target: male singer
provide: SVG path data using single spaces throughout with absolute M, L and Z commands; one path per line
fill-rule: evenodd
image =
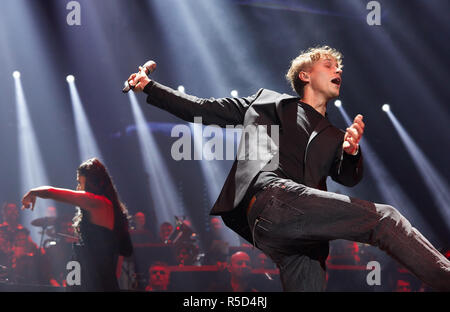
M 342 53 L 326 46 L 308 49 L 294 59 L 286 76 L 299 98 L 264 89 L 251 96 L 243 98 L 203 99 L 181 93 L 149 79 L 141 66 L 140 72 L 130 76 L 128 80 L 135 92 L 143 91 L 148 95 L 147 102 L 171 113 L 190 123 L 196 116 L 201 117 L 204 124 L 226 125 L 261 126 L 279 125 L 279 131 L 268 134 L 278 147 L 271 160 L 266 158 L 255 160 L 237 158 L 234 163 L 221 192 L 211 212 L 212 215 L 221 215 L 227 225 L 272 258 L 279 268 L 284 291 L 324 291 L 326 284 L 326 274 L 325 261 L 328 255 L 330 240 L 343 239 L 370 244 L 384 250 L 428 285 L 437 290 L 450 290 L 450 262 L 441 254 L 392 206 L 373 203 L 326 191 L 326 179 L 329 175 L 333 180 L 346 186 L 354 186 L 361 180 L 363 171 L 363 158 L 359 143 L 365 128 L 362 115 L 357 115 L 352 124 L 345 132 L 331 125 L 326 115 L 327 103 L 332 99 L 338 97 L 342 80 Z M 240 144 L 246 144 L 245 156 L 263 145 L 246 140 L 243 136 Z M 277 162 L 271 162 L 276 156 Z

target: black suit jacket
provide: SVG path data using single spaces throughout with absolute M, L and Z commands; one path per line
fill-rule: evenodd
M 247 221 L 243 199 L 252 181 L 261 170 L 270 170 L 279 152 L 277 133 L 281 136 L 290 134 L 283 132 L 282 108 L 283 104 L 290 101 L 298 101 L 299 98 L 265 89 L 261 89 L 254 95 L 244 98 L 238 98 L 204 99 L 182 93 L 153 81 L 151 81 L 143 91 L 148 95 L 147 102 L 171 113 L 188 122 L 193 122 L 195 117 L 202 117 L 202 123 L 208 125 L 216 125 L 221 127 L 243 125 L 245 129 L 254 129 L 254 126 L 279 127 L 278 131 L 267 131 L 268 140 L 272 140 L 272 145 L 265 147 L 250 140 L 241 139 L 238 155 L 227 178 L 220 194 L 211 211 L 211 215 L 221 215 L 226 225 L 250 242 L 254 242 Z M 361 149 L 355 157 L 344 153 L 342 147 L 345 132 L 331 125 L 327 119 L 323 119 L 315 128 L 308 141 L 303 163 L 304 169 L 304 177 L 299 182 L 307 186 L 319 189 L 326 190 L 326 179 L 328 175 L 335 181 L 346 186 L 354 186 L 361 180 L 363 171 Z M 260 159 L 252 160 L 251 154 L 258 147 L 258 155 L 265 154 Z

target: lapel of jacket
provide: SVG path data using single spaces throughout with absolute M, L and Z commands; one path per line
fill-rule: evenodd
M 301 98 L 295 97 L 294 97 L 291 95 L 285 94 L 283 94 L 279 97 L 278 97 L 275 103 L 277 116 L 280 122 L 280 131 L 282 131 L 283 125 L 283 120 L 282 106 L 283 102 L 288 101 L 286 100 L 293 101 L 297 101 Z
M 317 125 L 311 134 L 308 141 L 305 152 L 304 159 L 304 166 L 306 165 L 306 161 L 309 147 L 312 141 L 317 135 L 328 127 L 332 126 L 331 125 L 327 118 L 323 118 Z

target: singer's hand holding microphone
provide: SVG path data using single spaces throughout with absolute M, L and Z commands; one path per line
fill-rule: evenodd
M 144 66 L 139 66 L 139 72 L 131 75 L 130 76 L 124 84 L 125 86 L 122 91 L 125 93 L 130 92 L 128 91 L 133 90 L 135 92 L 141 92 L 150 81 L 148 74 L 152 73 L 156 68 L 156 63 L 153 61 L 148 61 L 148 62 L 143 65 Z

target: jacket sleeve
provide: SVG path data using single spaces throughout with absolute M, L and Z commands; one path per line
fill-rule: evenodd
M 342 145 L 341 145 L 337 152 L 337 156 L 333 165 L 331 169 L 330 174 L 331 178 L 336 182 L 349 187 L 354 186 L 360 182 L 363 176 L 363 160 L 362 151 L 360 146 L 357 154 L 353 156 L 343 151 Z
M 150 83 L 144 88 L 144 92 L 148 95 L 147 102 L 168 112 L 188 122 L 194 122 L 194 117 L 201 117 L 203 124 L 209 125 L 213 124 L 222 127 L 226 127 L 226 125 L 236 125 L 243 124 L 245 112 L 250 105 L 258 96 L 262 92 L 262 88 L 255 94 L 251 96 L 243 98 L 223 98 L 217 99 L 213 98 L 207 99 L 200 98 L 177 91 L 154 81 L 150 81 Z

